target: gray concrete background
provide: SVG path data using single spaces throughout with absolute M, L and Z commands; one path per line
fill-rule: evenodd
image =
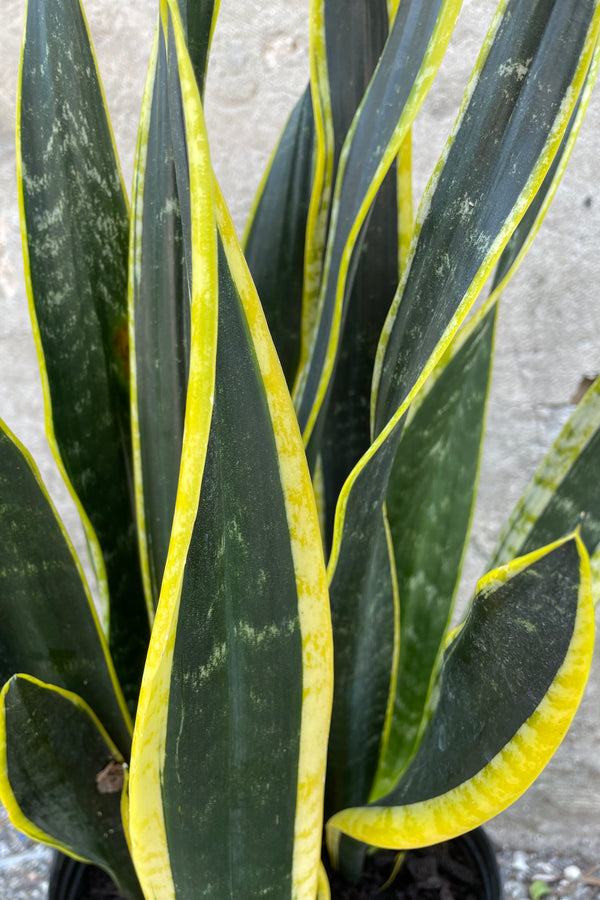
M 597 296 L 600 267 L 600 190 L 598 186 L 597 138 L 600 133 L 600 101 L 597 88 L 570 166 L 548 217 L 525 263 L 505 293 L 499 321 L 495 371 L 489 409 L 487 444 L 482 463 L 480 494 L 474 522 L 472 546 L 465 564 L 463 597 L 471 593 L 501 527 L 544 452 L 573 408 L 571 400 L 582 378 L 600 373 L 600 307 Z M 291 106 L 307 80 L 307 0 L 222 0 L 220 20 L 215 34 L 207 93 L 207 118 L 215 168 L 240 232 L 271 148 Z M 17 206 L 13 139 L 18 55 L 25 0 L 2 0 L 3 24 L 0 47 L 0 414 L 34 454 L 47 484 L 79 547 L 83 547 L 70 502 L 51 461 L 43 431 L 43 407 L 24 294 Z M 555 846 L 567 851 L 581 846 L 590 856 L 600 856 L 600 793 L 599 720 L 600 666 L 596 664 L 587 694 L 570 733 L 548 768 L 526 796 L 491 824 L 491 833 L 511 847 Z M 87 0 L 86 7 L 112 116 L 126 184 L 130 186 L 139 106 L 156 12 L 156 0 Z M 480 42 L 490 22 L 495 4 L 492 0 L 465 0 L 455 35 L 435 85 L 415 127 L 415 192 L 418 197 L 445 142 Z

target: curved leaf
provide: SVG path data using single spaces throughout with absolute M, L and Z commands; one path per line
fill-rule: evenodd
M 16 827 L 35 840 L 49 844 L 78 859 L 98 865 L 107 871 L 127 900 L 142 900 L 143 896 L 129 854 L 120 815 L 121 790 L 124 776 L 124 761 L 91 709 L 77 695 L 25 675 L 14 675 L 0 694 L 0 797 Z
M 393 790 L 369 807 L 341 811 L 327 824 L 328 845 L 336 858 L 341 833 L 371 845 L 405 849 L 433 844 L 472 829 L 498 813 L 521 795 L 542 770 L 564 737 L 583 693 L 593 655 L 594 621 L 588 556 L 577 533 L 493 572 L 481 580 L 467 619 L 447 645 L 441 667 L 431 717 L 413 761 Z
M 4 425 L 0 422 L 0 619 L 0 682 L 4 682 L 17 672 L 26 673 L 80 695 L 94 710 L 125 756 L 129 754 L 131 739 L 131 723 L 100 626 L 75 553 L 46 492 L 33 462 L 26 451 Z
M 374 800 L 394 786 L 415 745 L 450 610 L 470 523 L 487 390 L 491 370 L 493 338 L 498 296 L 515 270 L 536 233 L 556 191 L 580 127 L 597 70 L 599 53 L 597 49 L 581 95 L 558 151 L 532 203 L 507 244 L 496 269 L 491 295 L 477 315 L 463 328 L 411 409 L 396 457 L 388 491 L 386 507 L 394 545 L 401 609 L 402 635 L 399 666 L 394 678 L 393 705 L 389 708 L 376 784 L 370 799 Z M 525 545 L 512 544 L 510 550 L 492 564 L 497 565 L 552 541 L 573 527 L 578 515 L 573 508 L 570 517 L 566 515 Z M 436 492 L 439 475 L 449 463 L 444 491 Z M 597 543 L 589 543 L 590 525 L 581 533 L 589 553 Z M 437 538 L 428 541 L 422 539 L 433 529 L 439 529 Z M 565 511 L 565 506 L 554 498 L 549 502 Z M 456 370 L 464 363 L 467 367 L 457 379 Z
M 78 0 L 29 0 L 21 63 L 17 132 L 20 204 L 26 280 L 45 396 L 47 427 L 51 446 L 84 512 L 84 521 L 104 600 L 110 599 L 110 646 L 127 701 L 135 705 L 149 631 L 138 561 L 132 499 L 129 493 L 131 461 L 129 412 L 126 293 L 127 272 L 128 208 L 90 40 Z
M 402 291 L 398 293 L 380 345 L 386 375 L 385 404 L 379 386 L 377 421 L 384 421 L 388 404 L 394 413 L 344 485 L 338 503 L 329 571 L 336 654 L 336 686 L 332 732 L 341 782 L 363 788 L 377 750 L 386 717 L 388 693 L 394 670 L 394 574 L 391 562 L 385 563 L 388 538 L 383 506 L 406 412 L 467 314 L 469 306 L 542 180 L 565 130 L 587 74 L 600 20 L 597 3 L 577 4 L 572 17 L 565 13 L 565 4 L 554 4 L 552 17 L 546 4 L 525 7 L 533 18 L 530 30 L 512 27 L 519 17 L 520 0 L 504 3 L 494 23 L 474 75 L 458 127 L 439 165 L 434 188 L 429 189 L 419 217 L 418 238 Z M 524 40 L 530 54 L 532 35 L 538 41 L 554 40 L 561 44 L 560 67 L 552 55 L 550 83 L 557 88 L 551 104 L 557 118 L 537 117 L 538 81 L 526 91 L 519 73 L 507 60 L 519 60 Z M 488 131 L 482 127 L 485 151 L 479 145 L 475 114 L 488 124 L 499 116 L 493 74 L 499 72 L 514 85 L 512 113 L 498 119 L 507 130 L 498 144 L 488 140 Z M 454 229 L 462 235 L 443 258 L 445 271 L 449 265 L 453 276 L 438 284 L 440 273 L 419 255 Z M 368 722 L 359 724 L 365 708 L 354 703 L 356 644 L 365 643 L 358 668 L 372 691 Z M 494 241 L 477 246 L 478 224 L 467 239 L 462 230 L 482 220 L 496 221 L 499 230 Z M 464 171 L 463 162 L 478 151 L 491 167 L 479 185 L 471 185 L 471 169 Z M 473 191 L 463 195 L 451 175 L 442 175 L 454 159 L 454 146 L 464 148 L 458 168 Z M 533 143 L 524 148 L 516 123 L 538 124 L 538 155 L 528 156 Z M 437 210 L 445 211 L 455 191 L 463 199 L 452 207 L 456 220 L 443 228 Z M 512 190 L 518 190 L 511 214 L 498 212 L 509 196 Z M 504 179 L 506 161 L 519 158 L 519 166 Z M 482 252 L 485 260 L 473 274 L 473 258 Z M 428 308 L 424 331 L 415 323 Z M 469 196 L 477 198 L 476 213 L 470 213 Z M 338 741 L 336 719 L 339 699 L 340 732 Z M 529 157 L 530 174 L 519 167 Z M 363 637 L 365 620 L 369 622 L 369 638 Z M 367 671 L 369 652 L 376 663 Z M 484 69 L 490 66 L 489 79 L 481 77 Z M 403 373 L 400 382 L 392 372 Z M 559 80 L 558 70 L 563 71 L 564 81 Z M 490 181 L 495 166 L 498 174 Z

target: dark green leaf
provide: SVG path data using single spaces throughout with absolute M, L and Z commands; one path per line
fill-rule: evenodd
M 359 113 L 348 135 L 337 180 L 327 252 L 316 328 L 311 355 L 297 385 L 295 399 L 300 424 L 306 442 L 313 428 L 334 367 L 340 333 L 343 329 L 347 309 L 346 287 L 351 286 L 357 260 L 357 251 L 365 235 L 364 224 L 376 192 L 391 165 L 433 78 L 445 49 L 459 6 L 451 0 L 408 0 L 400 5 L 389 36 Z
M 435 183 L 428 190 L 418 220 L 419 239 L 411 260 L 401 299 L 387 322 L 376 400 L 375 433 L 381 431 L 408 394 L 439 339 L 462 308 L 471 301 L 536 192 L 566 128 L 586 75 L 597 30 L 596 4 L 591 0 L 547 0 L 532 5 L 521 0 L 509 0 L 460 120 Z M 572 102 L 565 100 L 576 89 Z
M 245 240 L 244 250 L 290 390 L 296 375 L 300 353 L 305 237 L 313 173 L 314 122 L 310 91 L 308 87 L 293 110 L 281 136 L 270 165 L 265 182 L 257 198 Z
M 396 456 L 387 496 L 386 507 L 393 544 L 400 603 L 401 636 L 393 705 L 389 711 L 385 739 L 373 794 L 380 795 L 393 787 L 415 749 L 436 667 L 452 609 L 468 538 L 476 488 L 491 367 L 497 306 L 494 306 L 443 360 L 431 386 L 406 425 Z
M 17 826 L 35 839 L 44 841 L 78 858 L 98 865 L 107 871 L 127 900 L 144 900 L 128 849 L 121 819 L 121 796 L 125 774 L 122 758 L 87 705 L 76 695 L 23 675 L 15 675 L 3 689 L 0 713 L 0 788 L 3 801 Z
M 178 5 L 186 37 L 187 45 L 201 96 L 204 96 L 207 66 L 211 39 L 218 11 L 219 0 L 177 0 Z
M 423 846 L 451 838 L 486 821 L 518 798 L 542 770 L 564 737 L 583 694 L 593 654 L 594 614 L 590 586 L 589 562 L 582 541 L 574 535 L 494 572 L 482 579 L 466 620 L 447 645 L 430 709 L 430 716 L 417 753 L 393 790 L 366 808 L 343 811 L 328 824 L 328 843 L 336 857 L 346 849 L 338 844 L 340 831 L 356 840 L 381 846 L 404 848 Z M 357 845 L 349 845 L 350 854 L 355 855 Z
M 149 583 L 152 609 L 156 608 L 169 542 L 179 473 L 190 351 L 190 300 L 179 195 L 175 171 L 167 80 L 166 46 L 163 31 L 159 28 L 157 49 L 149 72 L 135 173 L 134 220 L 131 281 L 131 315 L 134 338 L 134 370 L 132 374 L 134 422 L 134 439 L 138 447 L 136 480 L 141 508 L 138 513 L 141 522 L 142 556 Z
M 72 548 L 51 504 L 31 459 L 3 425 L 0 431 L 0 620 L 0 680 L 2 684 L 15 673 L 26 673 L 78 694 L 91 706 L 126 758 L 130 752 L 131 728 L 123 699 L 89 593 L 85 586 Z
M 65 469 L 101 545 L 110 599 L 110 647 L 128 703 L 135 704 L 149 632 L 139 568 L 131 492 L 131 458 L 128 383 L 128 342 L 126 296 L 128 231 L 128 210 L 87 29 L 77 0 L 30 0 L 28 7 L 22 63 L 18 133 L 25 260 L 47 403 L 51 409 L 53 434 Z M 96 540 L 88 527 L 88 536 L 93 547 Z M 101 586 L 106 597 L 106 586 L 100 571 Z

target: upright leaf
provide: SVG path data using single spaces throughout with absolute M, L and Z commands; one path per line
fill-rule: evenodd
M 300 355 L 305 237 L 313 176 L 314 120 L 310 92 L 307 88 L 291 113 L 276 147 L 255 201 L 244 239 L 244 250 L 288 384 L 291 388 L 297 371 Z
M 448 42 L 460 5 L 458 0 L 409 0 L 400 6 L 384 49 L 357 118 L 347 136 L 337 179 L 315 330 L 311 340 L 311 353 L 296 385 L 294 396 L 300 425 L 307 444 L 326 393 L 335 362 L 339 337 L 346 313 L 346 286 L 357 259 L 356 252 L 364 235 L 364 224 L 376 193 L 392 163 L 432 82 Z
M 128 223 L 128 208 L 90 40 L 78 0 L 29 0 L 21 63 L 17 132 L 20 204 L 27 288 L 45 395 L 47 426 L 51 443 L 85 514 L 84 520 L 104 599 L 110 598 L 110 647 L 128 703 L 135 704 L 149 632 L 138 562 L 132 499 L 128 488 L 131 478 L 126 298 Z
M 130 254 L 129 305 L 132 416 L 137 510 L 142 566 L 145 577 L 147 602 L 153 616 L 157 603 L 169 544 L 179 472 L 190 352 L 190 299 L 179 189 L 177 184 L 172 136 L 173 117 L 169 113 L 166 48 L 164 32 L 159 26 L 147 78 L 135 166 L 133 226 Z
M 220 3 L 220 0 L 177 0 L 181 18 L 186 37 L 186 41 L 201 96 L 203 99 L 205 88 L 209 52 Z
M 506 243 L 536 193 L 556 153 L 587 74 L 597 35 L 597 5 L 593 2 L 567 4 L 549 0 L 531 5 L 520 0 L 506 0 L 500 7 L 478 63 L 455 130 L 425 195 L 417 224 L 418 235 L 405 280 L 391 310 L 382 336 L 375 397 L 374 428 L 376 435 L 394 415 L 440 338 L 478 293 Z M 453 298 L 447 305 L 438 302 L 442 293 Z
M 182 90 L 189 161 L 192 237 L 192 350 L 180 482 L 171 543 L 136 723 L 130 792 L 132 848 L 146 896 L 168 898 L 284 896 L 313 897 L 316 891 L 321 835 L 322 797 L 329 704 L 331 694 L 330 635 L 325 577 L 310 479 L 287 390 L 257 298 L 222 200 L 218 198 L 218 267 L 212 179 L 199 99 L 174 8 L 170 3 L 169 65 L 176 63 Z
M 356 462 L 368 448 L 370 441 L 369 407 L 372 373 L 379 336 L 398 283 L 398 207 L 396 171 L 393 165 L 378 191 L 367 217 L 364 240 L 359 248 L 346 284 L 346 324 L 340 335 L 336 367 L 330 383 L 327 404 L 323 408 L 309 446 L 309 461 L 319 457 L 324 485 L 325 544 L 330 547 L 336 501 L 344 481 Z M 389 32 L 386 3 L 382 2 L 360 4 L 352 16 L 346 15 L 344 5 L 336 0 L 326 0 L 325 5 L 325 31 L 327 54 L 327 85 L 322 90 L 328 91 L 334 139 L 333 152 L 333 176 L 343 173 L 343 160 L 340 169 L 340 157 L 346 138 L 382 52 Z

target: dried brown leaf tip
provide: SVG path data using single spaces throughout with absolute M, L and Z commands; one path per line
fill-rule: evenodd
M 124 782 L 124 775 L 123 764 L 111 760 L 95 777 L 98 792 L 104 794 L 117 793 L 122 791 Z
M 584 375 L 575 393 L 571 398 L 570 402 L 575 405 L 579 403 L 579 402 L 587 392 L 594 382 L 595 379 Z

